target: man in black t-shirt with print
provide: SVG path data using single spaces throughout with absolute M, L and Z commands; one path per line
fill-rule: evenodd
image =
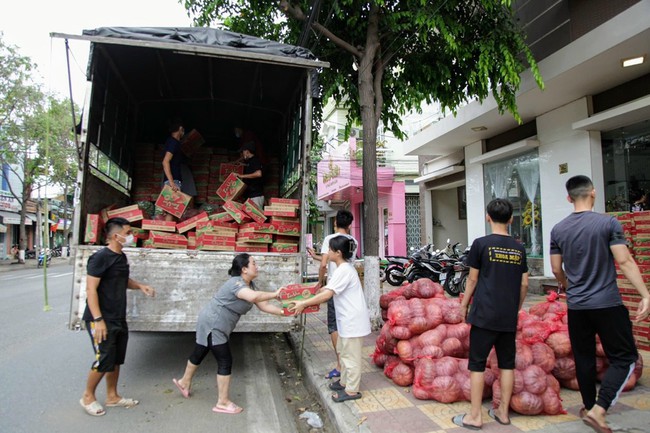
M 88 258 L 86 284 L 86 306 L 83 316 L 91 341 L 95 355 L 95 360 L 88 375 L 86 388 L 80 403 L 88 415 L 101 416 L 105 414 L 104 408 L 96 401 L 95 390 L 105 374 L 107 393 L 105 403 L 107 407 L 122 407 L 129 408 L 139 404 L 137 400 L 122 397 L 118 394 L 117 389 L 120 367 L 124 362 L 128 339 L 128 327 L 126 321 L 127 288 L 141 290 L 146 296 L 155 296 L 155 290 L 151 287 L 129 278 L 129 265 L 126 257 L 122 250 L 123 246 L 131 246 L 134 240 L 129 221 L 123 218 L 111 218 L 106 223 L 105 229 L 108 245 Z
M 476 430 L 482 426 L 481 407 L 484 383 L 484 374 L 487 358 L 493 346 L 496 351 L 500 371 L 501 401 L 498 409 L 490 409 L 488 415 L 501 424 L 510 424 L 508 410 L 514 383 L 515 355 L 516 351 L 515 339 L 518 315 L 527 293 L 528 285 L 528 271 L 526 253 L 524 247 L 509 235 L 508 227 L 512 222 L 513 205 L 508 200 L 496 198 L 487 205 L 487 220 L 491 227 L 492 234 L 477 239 L 472 243 L 467 262 L 470 268 L 466 289 L 461 305 L 461 310 L 467 322 L 472 325 L 470 333 L 470 349 L 468 367 L 470 371 L 471 397 L 471 413 L 456 415 L 452 420 L 456 425 Z M 470 301 L 473 301 L 468 315 L 467 311 Z
M 262 211 L 264 207 L 263 180 L 262 164 L 260 159 L 255 155 L 256 149 L 254 143 L 250 142 L 248 143 L 244 143 L 240 149 L 242 157 L 242 164 L 244 164 L 243 174 L 238 174 L 237 176 L 244 181 L 247 187 L 245 193 L 244 199 L 250 198 Z

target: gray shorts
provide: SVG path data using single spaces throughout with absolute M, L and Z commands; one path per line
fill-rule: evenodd
M 327 303 L 327 325 L 329 334 L 331 334 L 338 331 L 337 327 L 335 307 L 333 298 L 330 298 Z

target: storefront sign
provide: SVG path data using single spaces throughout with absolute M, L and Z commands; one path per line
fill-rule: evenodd
M 0 210 L 12 212 L 20 212 L 21 207 L 18 201 L 10 192 L 4 191 L 0 191 Z

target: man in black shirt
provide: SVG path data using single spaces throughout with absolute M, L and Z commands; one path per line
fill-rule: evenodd
M 242 156 L 244 167 L 244 173 L 238 175 L 247 185 L 244 198 L 250 198 L 259 208 L 263 210 L 264 205 L 262 164 L 260 160 L 255 154 L 256 151 L 254 143 L 248 142 L 250 143 L 244 143 L 240 149 Z
M 510 424 L 508 412 L 511 395 L 513 390 L 516 346 L 515 341 L 518 315 L 527 293 L 528 285 L 528 272 L 525 248 L 509 235 L 508 227 L 512 222 L 513 205 L 507 200 L 496 198 L 487 205 L 487 219 L 491 227 L 492 234 L 473 240 L 467 261 L 470 268 L 465 294 L 461 304 L 461 311 L 471 325 L 469 362 L 471 393 L 471 413 L 456 416 L 451 420 L 457 425 L 476 430 L 482 426 L 481 407 L 484 383 L 484 374 L 487 358 L 493 346 L 496 351 L 500 371 L 501 401 L 499 407 L 487 413 L 500 424 Z M 470 299 L 473 303 L 468 315 L 467 311 Z
M 95 360 L 89 373 L 85 391 L 80 401 L 81 405 L 88 414 L 94 416 L 103 416 L 106 410 L 96 401 L 95 390 L 105 374 L 107 391 L 106 406 L 130 408 L 138 404 L 137 400 L 121 397 L 117 391 L 120 366 L 124 363 L 128 338 L 128 327 L 126 321 L 126 288 L 141 290 L 146 296 L 155 296 L 155 291 L 152 287 L 135 281 L 129 278 L 129 264 L 121 248 L 133 244 L 133 236 L 129 221 L 123 218 L 111 218 L 106 223 L 106 235 L 108 246 L 98 251 L 89 258 L 87 266 L 86 291 L 86 306 L 83 316 L 91 341 L 95 355 Z

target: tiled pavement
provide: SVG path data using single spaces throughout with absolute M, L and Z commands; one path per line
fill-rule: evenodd
M 413 397 L 410 387 L 400 387 L 384 376 L 383 370 L 372 363 L 370 355 L 374 350 L 378 331 L 365 338 L 364 347 L 364 363 L 361 383 L 362 399 L 343 403 L 334 403 L 330 398 L 331 392 L 327 387 L 328 381 L 323 377 L 335 364 L 335 357 L 326 326 L 324 310 L 319 313 L 306 315 L 306 324 L 304 332 L 303 374 L 307 383 L 317 390 L 329 412 L 330 417 L 340 432 L 403 433 L 458 433 L 470 431 L 452 424 L 451 419 L 455 414 L 468 412 L 470 402 L 460 402 L 449 404 L 419 400 Z M 511 412 L 512 425 L 502 426 L 487 416 L 487 412 L 491 405 L 491 400 L 485 400 L 483 406 L 483 431 L 507 433 L 528 432 L 583 432 L 587 433 L 593 431 L 582 423 L 577 414 L 582 405 L 579 392 L 562 389 L 561 396 L 567 414 L 556 416 L 523 416 Z M 608 419 L 614 431 L 634 433 L 650 433 L 650 352 L 644 351 L 644 375 L 634 390 L 622 394 L 617 404 L 609 412 Z M 298 350 L 302 341 L 303 332 L 298 330 L 291 335 Z M 540 296 L 529 296 L 527 304 L 541 302 L 544 298 Z

